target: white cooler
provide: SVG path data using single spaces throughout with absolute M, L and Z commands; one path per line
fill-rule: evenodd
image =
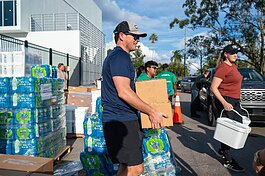
M 248 117 L 240 115 L 237 111 L 233 110 L 235 112 L 240 116 L 242 117 L 243 123 L 238 122 L 225 117 L 221 117 L 223 112 L 222 110 L 220 117 L 220 118 L 217 119 L 217 124 L 214 135 L 214 139 L 215 139 L 235 149 L 239 149 L 244 147 L 247 137 L 251 130 L 250 126 L 249 128 L 250 121 Z

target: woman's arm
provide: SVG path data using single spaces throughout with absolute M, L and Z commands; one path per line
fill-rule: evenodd
M 224 107 L 225 110 L 229 111 L 233 109 L 233 106 L 225 100 L 218 89 L 219 86 L 223 80 L 217 77 L 214 77 L 212 82 L 211 85 L 211 90 L 217 99 L 221 102 Z

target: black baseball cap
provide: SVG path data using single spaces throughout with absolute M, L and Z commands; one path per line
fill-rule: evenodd
M 147 34 L 138 30 L 138 26 L 137 25 L 126 21 L 122 21 L 122 22 L 118 24 L 113 32 L 114 34 L 118 34 L 118 33 L 122 32 L 126 34 L 131 34 L 138 35 L 140 37 L 146 37 L 147 35 Z
M 223 50 L 223 52 L 229 53 L 232 54 L 238 53 L 240 50 L 237 45 L 232 44 L 228 44 L 230 45 L 225 46 Z

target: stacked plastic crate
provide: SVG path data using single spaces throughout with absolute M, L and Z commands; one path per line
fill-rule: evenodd
M 0 148 L 0 153 L 33 156 L 50 157 L 54 157 L 66 147 L 66 122 L 64 105 L 63 79 L 52 78 L 56 76 L 55 69 L 53 73 L 51 65 L 39 65 L 32 67 L 32 76 L 28 77 L 6 77 L 0 78 Z
M 39 56 L 35 54 L 31 54 L 27 52 L 21 51 L 15 51 L 11 52 L 0 52 L 0 76 L 3 77 L 13 77 L 30 76 L 31 66 L 34 65 L 41 64 L 42 62 L 42 58 Z

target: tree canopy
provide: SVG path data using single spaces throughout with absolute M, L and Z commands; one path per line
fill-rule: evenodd
M 144 65 L 144 61 L 143 61 L 145 56 L 142 52 L 141 47 L 140 49 L 140 45 L 137 45 L 136 50 L 130 54 L 130 56 L 134 65 L 135 69 L 137 70 L 139 67 Z
M 250 65 L 253 66 L 263 73 L 265 72 L 265 11 L 265 4 L 264 0 L 235 0 L 231 1 L 227 0 L 186 0 L 183 5 L 183 8 L 185 8 L 185 12 L 186 18 L 182 19 L 175 18 L 170 24 L 170 28 L 172 28 L 177 24 L 180 28 L 189 27 L 192 29 L 204 28 L 209 29 L 209 31 L 221 44 L 218 50 L 228 43 L 232 43 L 238 45 L 242 52 L 247 58 L 246 62 Z
M 153 44 L 158 40 L 158 36 L 154 33 L 153 32 L 149 38 L 150 42 Z

